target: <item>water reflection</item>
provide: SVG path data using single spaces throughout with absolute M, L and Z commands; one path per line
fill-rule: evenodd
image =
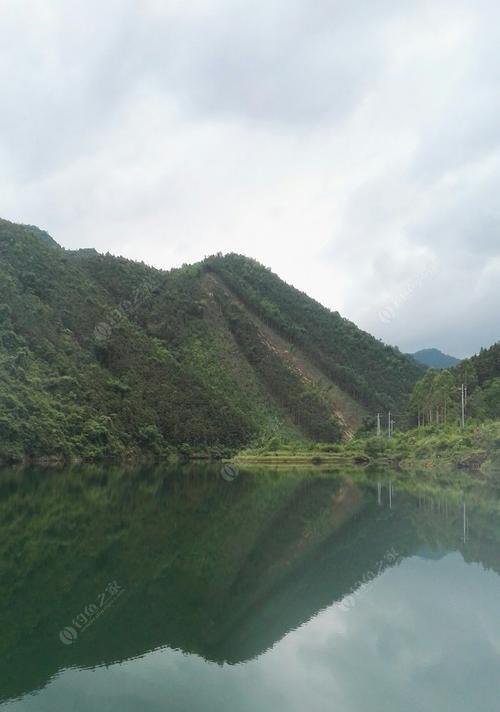
M 307 638 L 307 666 L 333 664 L 338 673 L 344 664 L 333 653 L 329 664 L 312 640 L 346 635 L 345 625 L 359 627 L 367 611 L 367 590 L 379 616 L 389 615 L 390 606 L 402 607 L 404 591 L 429 574 L 418 562 L 441 562 L 438 596 L 450 597 L 459 562 L 480 562 L 484 567 L 500 573 L 498 501 L 491 497 L 475 499 L 468 505 L 460 494 L 411 494 L 387 477 L 368 481 L 333 473 L 248 471 L 231 481 L 221 479 L 218 467 L 130 468 L 83 466 L 66 471 L 28 470 L 4 472 L 0 480 L 1 535 L 0 576 L 0 653 L 1 659 L 0 702 L 20 698 L 44 687 L 60 671 L 70 668 L 89 669 L 132 661 L 168 647 L 169 655 L 190 654 L 193 660 L 234 665 L 273 657 L 277 642 L 290 640 L 290 631 Z M 396 590 L 385 593 L 387 611 L 379 599 L 381 582 L 398 573 Z M 339 613 L 347 617 L 335 633 Z M 432 617 L 433 603 L 427 600 L 426 614 Z

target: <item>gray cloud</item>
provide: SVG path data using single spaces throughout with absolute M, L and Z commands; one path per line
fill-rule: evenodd
M 66 246 L 91 245 L 167 268 L 221 250 L 234 250 L 255 256 L 293 283 L 378 336 L 407 349 L 435 345 L 461 356 L 497 339 L 494 308 L 500 294 L 498 237 L 500 173 L 499 88 L 500 7 L 491 0 L 368 2 L 277 0 L 250 3 L 244 0 L 141 1 L 126 0 L 29 3 L 7 0 L 1 7 L 0 215 L 43 226 Z M 399 303 L 391 323 L 381 322 L 379 311 L 393 302 Z M 431 278 L 418 278 L 432 264 L 437 269 Z

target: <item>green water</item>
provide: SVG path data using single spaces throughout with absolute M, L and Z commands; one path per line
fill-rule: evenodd
M 493 493 L 413 490 L 400 482 L 389 483 L 389 474 L 373 475 L 257 470 L 241 471 L 236 479 L 222 478 L 218 466 L 140 468 L 82 466 L 66 470 L 0 470 L 0 712 L 271 711 L 409 712 L 499 712 L 500 703 L 500 502 Z

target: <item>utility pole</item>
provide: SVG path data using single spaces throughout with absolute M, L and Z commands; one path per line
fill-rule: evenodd
M 462 382 L 461 391 L 461 426 L 463 430 L 465 426 L 465 387 L 463 383 Z
M 391 413 L 389 410 L 388 417 L 388 439 L 392 438 L 391 437 Z
M 377 436 L 378 438 L 381 434 L 381 428 L 380 413 L 377 413 Z

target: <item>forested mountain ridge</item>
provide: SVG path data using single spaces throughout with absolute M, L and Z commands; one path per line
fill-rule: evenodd
M 422 375 L 422 370 L 412 359 L 393 347 L 385 345 L 336 312 L 331 311 L 284 281 L 254 260 L 238 255 L 231 254 L 207 258 L 203 264 L 215 272 L 235 291 L 245 304 L 263 318 L 279 333 L 285 336 L 298 346 L 341 387 L 373 411 L 382 406 L 401 405 L 416 379 Z
M 458 374 L 462 381 L 467 384 L 468 390 L 472 397 L 468 404 L 470 414 L 480 419 L 500 419 L 500 341 L 490 347 L 481 349 L 479 353 L 463 361 L 458 368 Z
M 418 363 L 428 367 L 438 369 L 449 368 L 457 365 L 460 363 L 460 359 L 444 353 L 438 349 L 434 348 L 426 348 L 410 354 Z
M 463 418 L 479 421 L 500 419 L 500 341 L 489 348 L 480 350 L 479 354 L 462 360 L 451 369 L 428 369 L 423 378 L 416 383 L 410 401 L 410 414 L 415 424 L 458 422 L 462 420 L 462 399 L 463 401 Z
M 335 441 L 352 433 L 375 408 L 396 407 L 404 402 L 422 371 L 410 358 L 383 344 L 293 288 L 253 260 L 236 255 L 214 256 L 200 263 L 166 272 L 90 249 L 66 251 L 41 230 L 0 220 L 0 459 L 47 455 L 95 457 L 150 452 L 226 451 L 271 439 Z
M 465 360 L 464 364 L 473 368 L 480 386 L 495 378 L 500 377 L 500 342 L 497 343 L 488 348 L 481 349 L 479 353 Z

